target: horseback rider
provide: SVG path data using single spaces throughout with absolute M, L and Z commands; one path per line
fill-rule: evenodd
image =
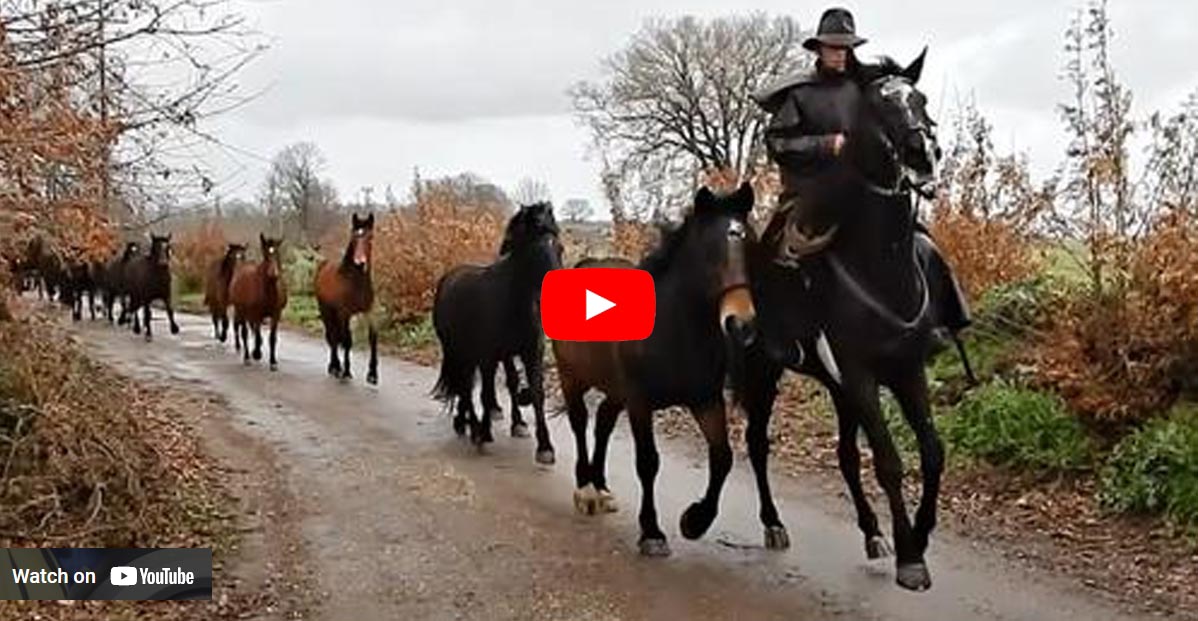
M 822 185 L 821 174 L 831 169 L 842 154 L 848 134 L 852 131 L 861 94 L 861 84 L 869 80 L 875 66 L 862 64 L 853 51 L 868 40 L 857 35 L 852 14 L 842 7 L 825 10 L 820 20 L 817 32 L 803 42 L 803 47 L 818 54 L 814 68 L 804 70 L 754 95 L 754 99 L 772 116 L 764 134 L 770 158 L 779 166 L 782 186 L 778 209 L 763 235 L 764 241 L 778 240 L 788 226 L 798 228 L 796 236 L 803 241 L 800 255 L 814 255 L 831 243 L 836 229 L 827 222 L 835 206 L 821 196 Z M 917 256 L 923 261 L 927 277 L 938 281 L 931 289 L 944 292 L 934 303 L 933 325 L 954 335 L 971 323 L 968 307 L 951 271 L 923 225 L 916 222 L 915 242 Z

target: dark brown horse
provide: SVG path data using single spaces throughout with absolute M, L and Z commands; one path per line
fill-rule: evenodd
M 451 269 L 438 281 L 433 310 L 433 322 L 442 350 L 441 370 L 434 392 L 438 398 L 458 406 L 453 428 L 460 435 L 469 429 L 472 442 L 479 446 L 492 441 L 491 421 L 498 408 L 494 386 L 496 370 L 499 364 L 514 357 L 520 358 L 526 371 L 536 419 L 536 461 L 545 464 L 554 463 L 554 451 L 545 421 L 543 381 L 543 336 L 538 305 L 541 283 L 546 273 L 561 266 L 562 247 L 551 204 L 540 203 L 521 207 L 509 223 L 510 240 L 507 253 L 490 265 L 463 265 Z M 473 404 L 473 391 L 476 374 L 481 374 L 481 399 L 484 411 L 481 420 L 476 416 Z M 517 410 L 512 413 L 511 434 L 517 437 L 527 434 L 526 425 Z
M 746 439 L 757 482 L 768 548 L 772 532 L 785 532 L 772 499 L 768 479 L 768 425 L 784 367 L 817 379 L 830 392 L 839 424 L 838 460 L 855 507 L 868 559 L 887 557 L 891 551 L 862 487 L 858 435 L 863 430 L 872 451 L 876 477 L 888 500 L 895 543 L 897 584 L 911 590 L 929 589 L 932 581 L 924 558 L 935 523 L 944 452 L 930 413 L 925 365 L 929 350 L 931 326 L 930 283 L 914 249 L 915 215 L 912 192 L 928 192 L 939 156 L 924 96 L 915 88 L 923 63 L 922 55 L 908 68 L 896 66 L 864 83 L 853 132 L 847 138 L 841 159 L 818 179 L 829 204 L 835 207 L 833 242 L 818 254 L 800 258 L 785 235 L 755 251 L 752 263 L 754 294 L 758 306 L 761 337 L 747 353 L 743 391 L 748 422 Z M 918 439 L 922 480 L 922 496 L 912 524 L 903 495 L 903 467 L 879 404 L 879 388 L 889 388 Z M 794 231 L 793 209 L 782 224 Z
M 705 495 L 682 514 L 680 528 L 687 539 L 702 537 L 716 517 L 722 488 L 733 462 L 728 438 L 724 393 L 725 379 L 734 363 L 729 354 L 736 354 L 753 339 L 755 311 L 750 291 L 747 255 L 754 233 L 746 220 L 755 202 L 752 187 L 746 183 L 734 193 L 718 196 L 704 187 L 696 195 L 693 209 L 679 228 L 665 234 L 658 247 L 639 264 L 653 276 L 656 301 L 656 319 L 652 334 L 643 341 L 579 343 L 554 340 L 553 346 L 564 396 L 577 446 L 575 506 L 582 513 L 611 510 L 613 503 L 604 478 L 607 441 L 621 409 L 627 408 L 635 442 L 636 466 L 642 489 L 639 548 L 643 555 L 665 556 L 670 549 L 658 524 L 654 498 L 655 479 L 660 465 L 651 422 L 654 411 L 673 406 L 687 406 L 705 436 L 709 451 L 709 481 Z M 588 454 L 586 436 L 588 414 L 583 397 L 593 387 L 606 395 L 597 413 L 594 456 Z M 579 267 L 630 267 L 622 260 L 585 261 Z
M 161 300 L 167 313 L 171 334 L 179 334 L 179 328 L 175 320 L 172 303 L 171 270 L 171 235 L 162 236 L 152 235 L 149 254 L 131 259 L 124 269 L 124 286 L 129 298 L 129 313 L 134 333 L 140 333 L 144 322 L 145 338 L 148 341 L 152 340 L 152 302 Z M 143 322 L 139 323 L 137 315 L 138 310 L 142 311 Z
M 229 327 L 228 308 L 230 304 L 229 299 L 229 286 L 235 270 L 239 263 L 245 259 L 246 247 L 242 244 L 229 243 L 226 252 L 222 258 L 214 262 L 208 267 L 205 278 L 205 291 L 204 304 L 209 311 L 212 319 L 214 330 L 214 337 L 222 343 L 226 341 Z M 235 334 L 235 340 L 239 340 L 240 335 Z
M 240 340 L 244 346 L 243 357 L 245 364 L 250 364 L 249 329 L 253 330 L 255 340 L 252 358 L 257 361 L 262 358 L 261 348 L 262 344 L 261 325 L 267 319 L 271 321 L 269 339 L 270 351 L 269 364 L 272 371 L 277 369 L 276 347 L 278 326 L 282 311 L 287 303 L 287 291 L 282 274 L 280 254 L 281 239 L 268 238 L 260 234 L 261 260 L 256 263 L 243 264 L 237 267 L 229 287 L 229 299 L 234 308 L 234 328 L 240 335 Z
M 121 302 L 120 316 L 123 324 L 127 316 L 129 305 L 127 296 L 126 277 L 126 268 L 140 254 L 140 244 L 136 242 L 128 242 L 120 255 L 102 268 L 97 279 L 97 286 L 101 293 L 101 300 L 105 316 L 110 323 L 114 321 L 114 307 L 117 301 Z
M 370 350 L 370 360 L 366 379 L 369 384 L 378 384 L 377 330 L 371 314 L 374 298 L 371 274 L 374 214 L 360 219 L 356 213 L 351 218 L 351 237 L 340 262 L 323 262 L 318 269 L 315 279 L 315 292 L 330 354 L 328 373 L 333 376 L 348 379 L 352 377 L 350 359 L 352 344 L 351 319 L 358 314 L 364 314 L 368 322 L 368 335 Z M 344 350 L 344 362 L 338 360 L 338 347 Z

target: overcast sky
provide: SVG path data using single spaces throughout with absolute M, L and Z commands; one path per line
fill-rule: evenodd
M 357 199 L 362 186 L 374 186 L 376 202 L 388 183 L 403 197 L 416 166 L 426 178 L 471 170 L 510 190 L 525 175 L 546 181 L 556 202 L 585 197 L 604 213 L 595 162 L 587 156 L 590 137 L 574 121 L 565 91 L 573 82 L 597 76 L 601 58 L 618 49 L 647 17 L 691 14 L 707 17 L 759 10 L 794 15 L 806 29 L 814 26 L 825 4 L 787 0 L 607 0 L 587 3 L 557 0 L 441 0 L 433 2 L 378 0 L 235 0 L 257 30 L 269 37 L 271 48 L 243 74 L 243 90 L 265 92 L 250 104 L 212 122 L 212 132 L 239 150 L 214 152 L 210 159 L 225 197 L 253 198 L 271 155 L 287 143 L 308 139 L 318 144 L 328 159 L 326 173 L 345 199 Z M 1062 34 L 1079 2 L 1068 0 L 930 0 L 911 4 L 881 0 L 845 3 L 856 14 L 858 31 L 871 39 L 862 55 L 886 53 L 906 62 L 926 43 L 931 48 L 922 86 L 936 108 L 951 109 L 954 99 L 972 95 L 995 126 L 999 148 L 1028 151 L 1038 172 L 1048 172 L 1058 163 L 1064 140 L 1055 107 L 1068 93 L 1060 79 Z M 1192 42 L 1198 34 L 1198 2 L 1193 0 L 1112 0 L 1115 62 L 1122 78 L 1134 90 L 1136 113 L 1172 109 L 1198 85 Z

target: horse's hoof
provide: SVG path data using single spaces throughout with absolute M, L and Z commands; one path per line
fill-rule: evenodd
M 339 365 L 331 364 L 327 368 L 327 373 L 331 376 L 335 378 L 340 378 L 340 369 Z
M 600 510 L 599 499 L 593 484 L 588 484 L 575 490 L 573 496 L 574 506 L 577 512 L 582 515 L 591 516 L 595 515 Z
M 176 335 L 179 334 L 180 330 L 179 326 L 174 324 L 172 324 L 170 328 L 171 332 L 172 335 Z
M 514 438 L 528 438 L 530 435 L 529 429 L 527 424 L 522 422 L 517 422 L 512 425 L 511 430 L 511 436 Z
M 690 505 L 683 514 L 680 521 L 680 531 L 685 538 L 692 540 L 702 537 L 710 527 L 716 515 L 716 511 L 701 501 Z
M 890 557 L 893 553 L 892 547 L 884 536 L 880 535 L 876 535 L 871 537 L 867 538 L 865 545 L 867 559 L 872 560 L 876 560 Z
M 144 339 L 146 343 L 152 342 L 153 338 L 151 333 L 147 332 L 144 336 Z
M 467 426 L 466 421 L 462 418 L 455 417 L 452 422 L 455 433 L 459 436 L 465 435 Z
M 790 546 L 790 541 L 788 533 L 785 527 L 781 525 L 764 527 L 764 545 L 766 549 L 775 550 L 787 550 Z
M 278 369 L 278 363 L 276 362 L 271 362 L 269 366 L 270 371 L 277 371 Z
M 366 378 L 366 382 L 371 385 L 378 385 L 378 375 L 376 371 L 369 371 Z
M 258 361 L 262 360 L 262 353 L 260 350 L 256 350 L 252 352 L 252 356 L 253 360 Z
M 664 538 L 644 538 L 639 543 L 639 549 L 641 555 L 649 557 L 668 557 L 671 553 L 670 548 L 667 542 Z
M 920 562 L 899 565 L 897 570 L 896 579 L 897 584 L 906 589 L 914 591 L 927 591 L 931 586 L 931 581 L 930 574 L 925 563 Z
M 598 489 L 597 493 L 601 513 L 615 513 L 619 511 L 618 503 L 613 495 L 609 490 L 603 489 Z
M 555 462 L 555 451 L 552 448 L 548 449 L 538 449 L 535 456 L 536 463 L 544 465 L 553 465 Z
M 341 375 L 341 380 L 351 380 L 353 377 L 352 372 L 347 367 Z
M 491 418 L 496 421 L 505 419 L 505 414 L 502 408 L 497 407 L 491 411 Z

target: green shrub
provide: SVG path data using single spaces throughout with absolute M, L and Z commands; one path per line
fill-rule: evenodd
M 1092 446 L 1080 422 L 1068 413 L 1059 399 L 1053 396 L 996 381 L 970 393 L 956 407 L 954 414 L 939 418 L 944 438 L 952 450 L 996 464 L 1030 469 L 1079 470 L 1089 467 L 1092 461 Z
M 1138 431 L 1124 438 L 1115 448 L 1102 470 L 1100 480 L 1100 500 L 1105 507 L 1118 512 L 1147 513 L 1160 513 L 1177 523 L 1198 527 L 1198 411 L 1177 411 L 1170 417 L 1153 421 Z
M 289 294 L 313 294 L 314 282 L 317 267 L 323 258 L 319 253 L 311 249 L 296 247 L 290 247 L 284 262 L 284 268 Z

